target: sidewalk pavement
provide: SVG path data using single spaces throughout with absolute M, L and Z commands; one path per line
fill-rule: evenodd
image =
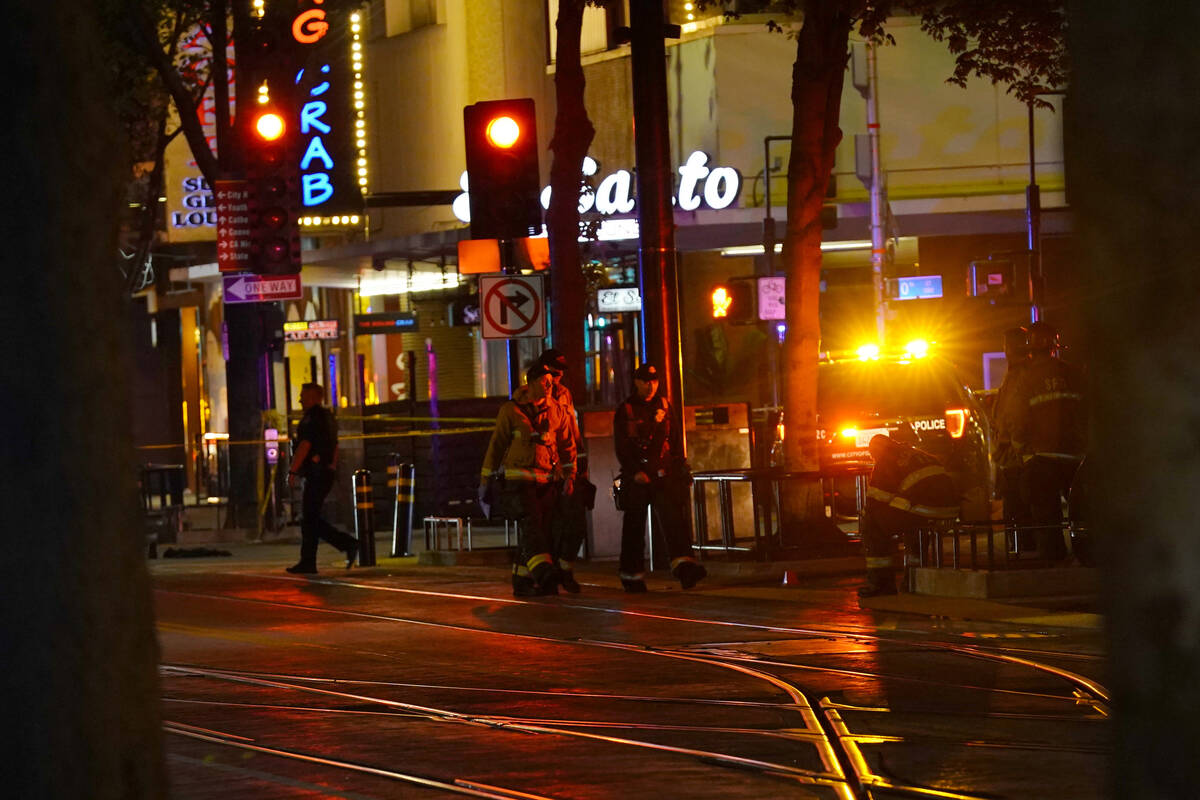
M 847 579 L 864 574 L 864 561 L 861 555 L 837 558 L 768 562 L 704 560 L 709 577 L 692 591 L 732 597 L 815 604 L 846 601 L 845 593 L 856 588 L 858 583 Z M 879 612 L 939 618 L 1096 630 L 1103 626 L 1103 616 L 1093 613 L 1095 594 L 1027 596 L 1014 601 L 974 597 L 903 593 L 858 600 L 860 607 Z M 482 576 L 494 574 L 497 582 L 506 583 L 511 561 L 510 551 L 502 547 L 478 547 L 471 551 L 425 551 L 423 533 L 417 530 L 413 537 L 414 556 L 391 558 L 391 534 L 387 531 L 376 536 L 376 566 L 345 569 L 344 557 L 323 542 L 318 552 L 319 568 L 325 576 L 386 576 L 393 570 L 453 568 Z M 295 562 L 299 546 L 298 530 L 293 528 L 281 535 L 261 542 L 230 542 L 201 545 L 204 549 L 229 552 L 230 556 L 167 557 L 168 550 L 196 551 L 195 545 L 160 545 L 160 558 L 151 562 L 156 572 L 190 571 L 225 567 L 281 570 Z M 576 568 L 579 581 L 585 586 L 621 590 L 614 560 L 579 561 Z M 665 570 L 649 573 L 647 583 L 651 592 L 681 591 L 679 585 Z M 476 530 L 478 544 L 503 543 L 503 530 Z M 953 583 L 961 578 L 948 576 Z

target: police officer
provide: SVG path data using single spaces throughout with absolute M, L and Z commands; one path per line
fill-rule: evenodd
M 899 534 L 909 536 L 919 529 L 941 521 L 953 520 L 959 513 L 959 492 L 948 472 L 934 456 L 916 448 L 917 438 L 910 427 L 904 426 L 890 436 L 875 435 L 868 444 L 874 460 L 861 527 L 867 566 L 866 581 L 857 593 L 862 597 L 897 594 L 892 537 Z M 908 541 L 910 548 L 916 542 Z
M 564 409 L 550 397 L 553 380 L 549 369 L 536 363 L 526 373 L 526 382 L 500 410 L 481 469 L 481 492 L 486 490 L 488 481 L 499 475 L 501 485 L 498 502 L 505 517 L 518 521 L 518 543 L 512 581 L 514 596 L 556 595 L 558 579 L 551 550 L 551 521 L 559 493 L 572 493 L 575 472 L 575 449 Z
M 1003 517 L 1007 528 L 1012 532 L 1013 542 L 1019 550 L 1032 549 L 1032 538 L 1023 537 L 1018 529 L 1030 525 L 1031 519 L 1027 502 L 1023 499 L 1020 484 L 1021 457 L 1012 445 L 1011 430 L 1014 418 L 1013 397 L 1021 377 L 1028 368 L 1029 360 L 1027 341 L 1028 331 L 1024 328 L 1014 328 L 1004 332 L 1004 351 L 1007 363 L 1007 370 L 1003 381 L 996 395 L 992 410 L 993 432 L 991 443 L 992 459 L 997 468 L 997 491 L 1003 504 Z
M 574 562 L 585 538 L 587 525 L 586 510 L 594 500 L 595 488 L 588 479 L 587 460 L 576 410 L 570 390 L 561 380 L 568 367 L 568 361 L 560 351 L 552 348 L 543 352 L 537 362 L 550 370 L 553 380 L 550 397 L 566 411 L 568 427 L 576 451 L 576 472 L 572 492 L 561 492 L 552 521 L 552 551 L 558 571 L 559 584 L 569 593 L 578 593 L 581 588 L 574 575 Z
M 620 504 L 624 512 L 619 573 L 626 592 L 638 593 L 647 591 L 644 579 L 645 520 L 647 507 L 651 507 L 663 532 L 673 574 L 685 589 L 689 589 L 708 574 L 693 556 L 687 491 L 691 473 L 682 455 L 682 432 L 672 427 L 669 399 L 658 394 L 659 374 L 655 365 L 641 364 L 634 373 L 635 392 L 616 409 L 613 422 L 616 454 L 620 465 Z
M 289 486 L 293 486 L 298 478 L 303 477 L 302 514 L 301 528 L 302 540 L 299 562 L 285 571 L 295 574 L 317 574 L 316 557 L 319 539 L 323 539 L 346 554 L 346 568 L 353 566 L 358 550 L 358 540 L 330 524 L 322 515 L 323 502 L 334 484 L 337 459 L 337 437 L 336 422 L 331 412 L 323 406 L 324 388 L 316 383 L 304 383 L 301 389 L 300 401 L 304 414 L 297 428 L 297 443 L 289 471 Z
M 1083 405 L 1084 391 L 1082 373 L 1056 356 L 1059 344 L 1057 330 L 1048 323 L 1040 321 L 1030 325 L 1028 341 L 1030 362 L 1016 387 L 1012 401 L 1012 445 L 1021 457 L 1020 484 L 1023 498 L 1028 504 L 1032 521 L 1036 528 L 1040 555 L 1050 561 L 1062 561 L 1068 557 L 1062 531 L 1062 500 L 1085 453 L 1086 421 Z

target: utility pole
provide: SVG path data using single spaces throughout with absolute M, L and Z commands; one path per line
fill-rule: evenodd
M 665 57 L 665 38 L 668 33 L 661 0 L 630 0 L 631 52 L 640 245 L 639 254 L 639 284 L 643 300 L 642 321 L 642 348 L 645 359 L 658 364 L 663 374 L 661 392 L 671 399 L 672 424 L 683 430 L 683 402 L 677 267 L 672 204 L 673 174 L 671 169 Z
M 869 40 L 866 44 L 867 72 L 868 82 L 866 99 L 867 125 L 871 156 L 870 217 L 872 249 L 872 281 L 876 328 L 876 341 L 882 347 L 886 342 L 886 321 L 887 309 L 884 291 L 884 271 L 887 260 L 885 215 L 887 206 L 881 164 L 879 135 L 880 127 L 878 116 L 878 86 L 876 45 Z

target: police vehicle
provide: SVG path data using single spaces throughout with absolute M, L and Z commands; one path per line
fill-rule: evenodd
M 854 352 L 827 355 L 818 366 L 818 431 L 822 471 L 851 473 L 871 466 L 868 442 L 877 434 L 889 435 L 907 422 L 918 438 L 917 446 L 939 458 L 954 478 L 964 496 L 961 518 L 968 521 L 989 519 L 994 474 L 989 453 L 990 425 L 981 400 L 964 384 L 951 363 L 931 352 L 929 343 L 914 340 L 899 352 L 887 353 L 870 344 Z M 840 514 L 853 514 L 853 479 L 835 479 L 835 487 L 842 500 L 836 505 Z

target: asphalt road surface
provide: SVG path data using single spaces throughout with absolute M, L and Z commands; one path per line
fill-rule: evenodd
M 343 571 L 326 562 L 313 578 L 284 574 L 292 551 L 277 557 L 155 563 L 156 608 L 161 645 L 163 714 L 173 798 L 689 798 L 1103 798 L 1111 739 L 1099 632 L 1042 624 L 982 623 L 862 610 L 851 577 L 808 579 L 799 587 L 733 585 L 715 579 L 685 593 L 663 576 L 651 577 L 648 595 L 624 595 L 608 564 L 588 568 L 582 594 L 515 600 L 500 568 L 434 568 L 403 564 Z

